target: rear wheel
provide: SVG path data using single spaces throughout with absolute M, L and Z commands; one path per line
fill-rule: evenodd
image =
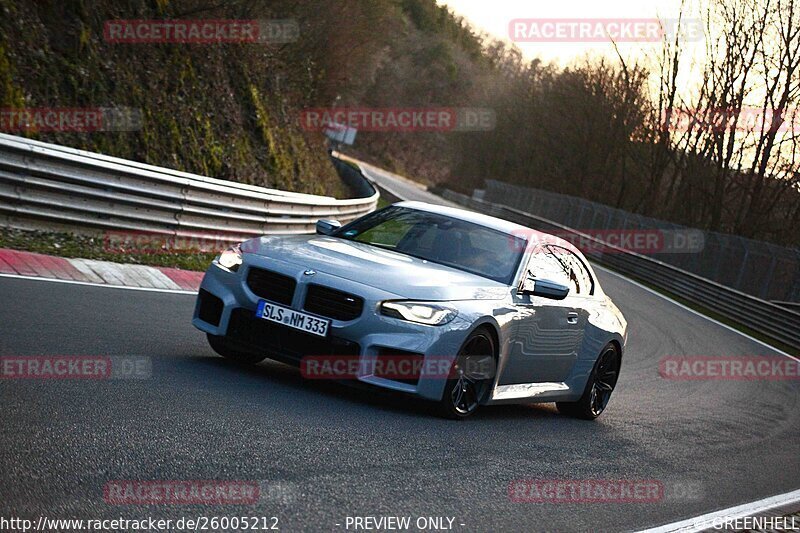
M 495 343 L 491 334 L 485 329 L 478 329 L 469 336 L 462 347 L 451 368 L 450 377 L 446 384 L 443 396 L 438 405 L 439 414 L 445 418 L 456 419 L 462 419 L 473 414 L 489 392 L 494 378 L 493 372 L 486 370 L 494 368 Z
M 594 420 L 605 410 L 618 379 L 621 361 L 619 351 L 615 344 L 611 343 L 604 348 L 595 364 L 582 396 L 577 402 L 557 402 L 557 408 L 561 413 L 578 418 L 589 420 Z
M 235 350 L 230 347 L 223 336 L 218 336 L 207 334 L 208 341 L 212 349 L 218 354 L 228 359 L 245 364 L 255 364 L 265 359 L 267 357 Z

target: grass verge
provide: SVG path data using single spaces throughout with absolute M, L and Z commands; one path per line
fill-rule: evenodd
M 107 240 L 100 236 L 94 237 L 55 232 L 22 230 L 7 228 L 0 228 L 0 248 L 4 248 L 52 255 L 69 258 L 79 258 L 164 267 L 171 267 L 204 272 L 216 254 L 215 252 L 195 252 L 175 251 L 167 249 L 142 251 L 127 249 L 116 249 L 110 246 Z
M 62 257 L 103 260 L 115 262 L 179 268 L 203 272 L 217 253 L 190 253 L 165 250 L 154 252 L 140 252 L 133 250 L 111 250 L 103 237 L 82 236 L 66 233 L 20 230 L 0 227 L 0 248 L 5 248 L 54 255 Z M 796 357 L 800 357 L 800 350 L 780 342 L 740 324 L 706 307 L 690 301 L 641 279 L 617 271 L 605 265 L 601 266 L 631 279 L 698 312 L 779 349 Z M 379 201 L 378 208 L 389 204 L 381 198 L 384 204 Z

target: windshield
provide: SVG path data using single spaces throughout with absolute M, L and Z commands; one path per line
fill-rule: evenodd
M 524 239 L 473 223 L 442 215 L 414 209 L 393 206 L 368 215 L 345 226 L 336 233 L 336 237 L 372 245 L 451 267 L 506 284 L 511 284 L 526 246 Z

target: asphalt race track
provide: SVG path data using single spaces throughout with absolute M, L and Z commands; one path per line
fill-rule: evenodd
M 146 356 L 152 364 L 152 376 L 141 380 L 0 380 L 0 472 L 0 515 L 33 518 L 172 518 L 206 516 L 278 516 L 280 530 L 345 531 L 346 516 L 455 516 L 454 530 L 606 531 L 631 530 L 658 525 L 797 489 L 800 484 L 800 400 L 797 381 L 669 381 L 658 376 L 659 360 L 666 356 L 709 355 L 769 355 L 775 351 L 699 316 L 610 272 L 599 270 L 600 282 L 628 318 L 630 331 L 621 378 L 607 411 L 594 423 L 559 416 L 552 405 L 488 407 L 463 423 L 434 418 L 423 403 L 383 393 L 302 379 L 296 369 L 267 361 L 253 368 L 240 367 L 215 355 L 190 323 L 194 302 L 193 296 L 0 278 L 0 355 L 75 355 Z M 110 480 L 247 480 L 261 483 L 261 499 L 251 506 L 110 505 L 103 501 L 103 487 Z M 514 479 L 655 479 L 665 486 L 664 500 L 656 503 L 588 504 L 511 503 L 507 490 Z

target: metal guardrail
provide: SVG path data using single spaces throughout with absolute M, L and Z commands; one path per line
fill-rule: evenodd
M 761 299 L 771 301 L 800 303 L 800 250 L 731 234 L 693 228 L 609 206 L 582 198 L 540 189 L 487 179 L 483 197 L 473 192 L 473 197 L 524 211 L 590 234 L 607 231 L 615 232 L 631 230 L 635 232 L 652 230 L 685 238 L 694 233 L 692 240 L 701 247 L 689 254 L 685 248 L 672 253 L 667 249 L 660 250 L 657 257 L 661 261 Z M 688 245 L 689 239 L 682 242 Z
M 800 313 L 730 288 L 650 257 L 625 250 L 542 217 L 513 208 L 472 198 L 446 189 L 442 194 L 445 199 L 475 210 L 512 221 L 538 230 L 568 232 L 583 240 L 597 244 L 597 249 L 584 250 L 585 255 L 592 260 L 618 271 L 663 289 L 679 297 L 707 308 L 752 330 L 770 337 L 794 348 L 800 348 Z
M 206 177 L 0 133 L 0 226 L 41 227 L 101 231 L 134 231 L 238 243 L 244 238 L 266 234 L 290 234 L 313 233 L 316 220 L 331 217 L 346 223 L 375 209 L 379 196 L 378 190 L 355 169 L 348 177 L 352 185 L 365 194 L 363 198 L 343 199 L 282 191 Z
M 51 228 L 134 231 L 235 242 L 247 237 L 267 234 L 311 233 L 318 218 L 334 218 L 347 222 L 375 209 L 379 195 L 377 189 L 357 171 L 348 178 L 363 191 L 373 193 L 363 198 L 340 199 L 289 192 L 220 180 L 13 136 L 0 134 L 0 225 L 45 225 Z M 587 250 L 586 255 L 592 260 L 662 288 L 689 301 L 702 305 L 753 330 L 800 349 L 800 313 L 740 292 L 652 258 L 624 250 L 550 220 L 513 208 L 475 199 L 446 190 L 443 196 L 450 201 L 537 229 L 566 231 L 601 245 L 597 248 L 611 252 Z M 347 165 L 338 165 L 340 172 L 347 172 Z
M 776 301 L 772 301 L 771 303 L 794 310 L 800 311 L 800 303 L 798 302 L 788 302 Z

